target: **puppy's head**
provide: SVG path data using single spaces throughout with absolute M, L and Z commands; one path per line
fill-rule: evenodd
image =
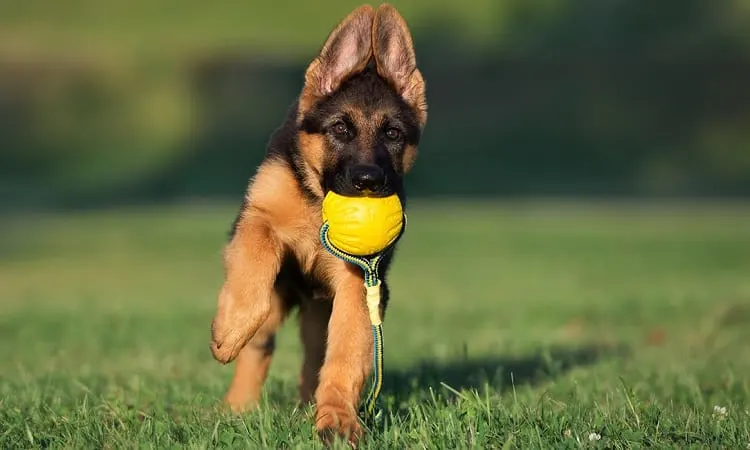
M 332 31 L 320 53 L 307 69 L 298 109 L 298 145 L 308 188 L 321 197 L 329 191 L 352 196 L 386 196 L 403 191 L 402 177 L 414 164 L 421 133 L 427 118 L 424 80 L 417 67 L 411 35 L 405 22 L 396 9 L 389 5 L 382 5 L 376 10 L 367 5 L 354 10 Z

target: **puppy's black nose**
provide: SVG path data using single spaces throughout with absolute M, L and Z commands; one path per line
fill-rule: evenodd
M 385 173 L 380 167 L 372 165 L 358 165 L 350 168 L 350 175 L 352 184 L 356 190 L 361 192 L 366 190 L 377 191 L 383 188 L 385 184 Z

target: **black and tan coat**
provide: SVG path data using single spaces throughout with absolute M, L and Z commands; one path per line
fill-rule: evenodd
M 215 358 L 222 363 L 236 362 L 235 374 L 225 400 L 234 411 L 243 411 L 255 405 L 268 372 L 274 348 L 274 336 L 281 323 L 294 308 L 299 308 L 304 357 L 299 386 L 302 400 L 316 403 L 315 427 L 325 436 L 335 432 L 354 441 L 362 434 L 356 412 L 362 390 L 371 368 L 372 340 L 361 270 L 337 259 L 325 251 L 318 242 L 322 199 L 329 190 L 345 195 L 397 195 L 406 201 L 402 179 L 416 161 L 418 143 L 427 118 L 425 84 L 417 66 L 409 28 L 395 8 L 385 4 L 376 9 L 367 5 L 354 10 L 330 34 L 321 51 L 307 68 L 303 90 L 289 111 L 286 120 L 270 139 L 266 156 L 247 188 L 246 196 L 224 251 L 225 281 L 219 293 L 216 316 L 213 321 L 211 349 Z M 390 260 L 381 265 L 383 304 L 388 300 L 387 272 Z

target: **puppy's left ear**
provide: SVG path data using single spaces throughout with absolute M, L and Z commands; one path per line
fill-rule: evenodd
M 423 78 L 417 67 L 416 58 L 411 34 L 405 21 L 396 8 L 388 4 L 383 4 L 376 10 L 372 31 L 373 53 L 378 73 L 390 83 L 402 97 L 417 113 L 420 126 L 424 126 L 427 118 L 426 90 Z
M 354 74 L 363 70 L 367 65 L 372 56 L 371 30 L 374 17 L 374 9 L 369 5 L 363 5 L 350 13 L 329 35 L 319 55 L 311 63 L 307 69 L 305 76 L 305 82 L 300 101 L 300 113 L 304 114 L 315 102 L 335 91 L 345 79 Z

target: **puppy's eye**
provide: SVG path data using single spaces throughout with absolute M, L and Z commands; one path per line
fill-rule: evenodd
M 386 136 L 391 140 L 396 140 L 400 138 L 401 134 L 400 130 L 396 128 L 391 127 L 386 130 Z
M 339 136 L 343 136 L 347 135 L 349 130 L 348 129 L 347 125 L 343 122 L 336 122 L 331 128 L 331 130 L 334 134 Z

